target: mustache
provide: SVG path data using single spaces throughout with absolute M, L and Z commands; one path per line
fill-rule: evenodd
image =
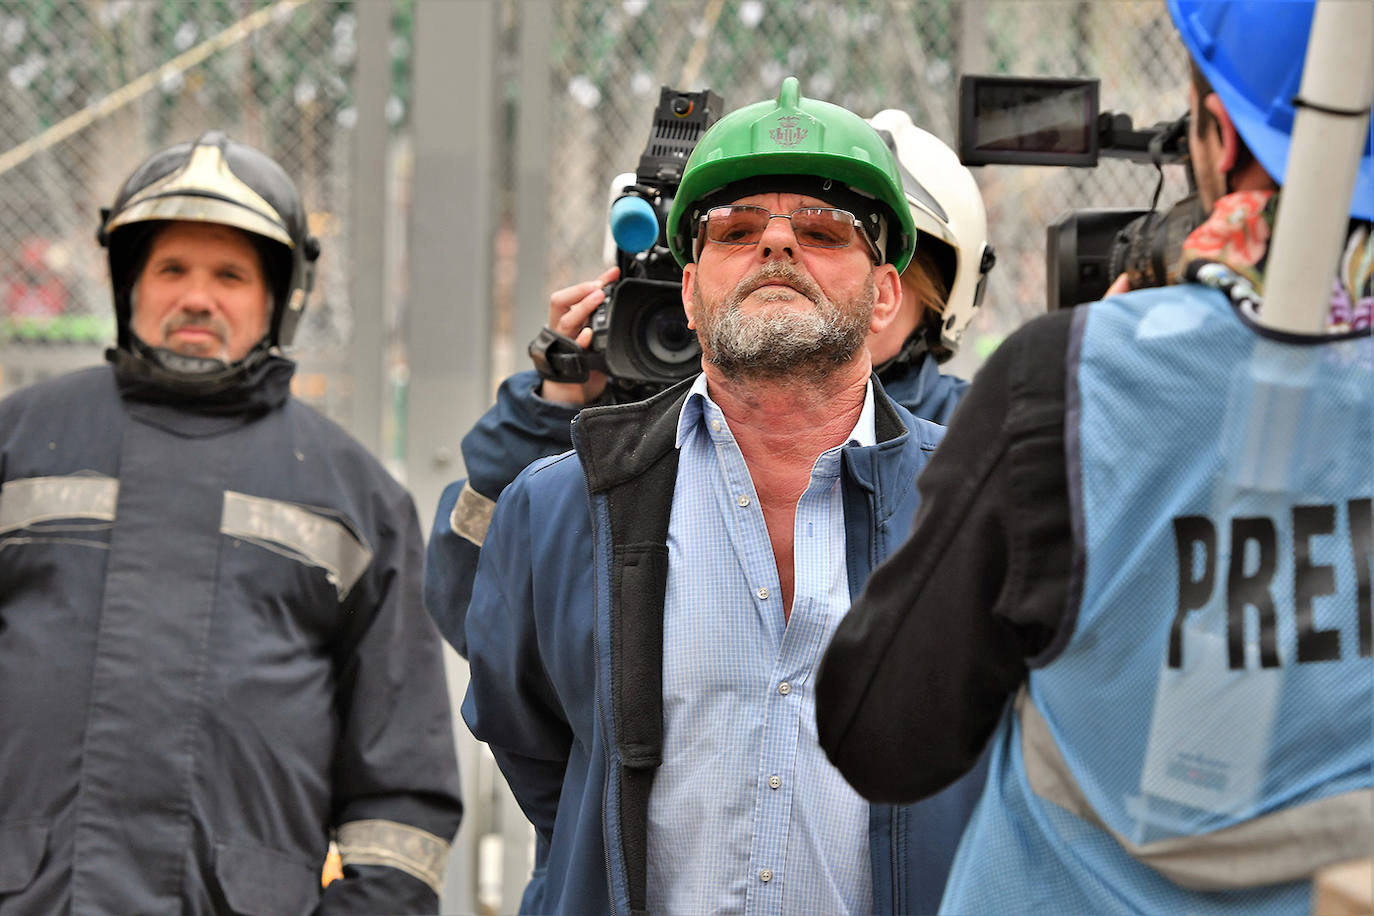
M 164 337 L 184 328 L 193 327 L 203 328 L 210 331 L 221 340 L 226 340 L 229 335 L 229 328 L 223 320 L 213 315 L 187 311 L 178 311 L 169 316 L 163 323 L 162 330 Z
M 816 284 L 789 262 L 780 260 L 767 262 L 755 272 L 742 280 L 731 293 L 728 301 L 738 304 L 759 288 L 782 281 L 813 302 L 817 302 L 824 298 L 824 294 Z

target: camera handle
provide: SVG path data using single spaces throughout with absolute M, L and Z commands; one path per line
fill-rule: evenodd
M 1154 134 L 1150 139 L 1148 145 L 1149 158 L 1157 173 L 1157 182 L 1150 207 L 1152 211 L 1157 210 L 1165 179 L 1162 166 L 1166 161 L 1178 161 L 1180 154 L 1185 167 L 1185 172 L 1190 192 L 1195 192 L 1194 178 L 1188 160 L 1187 138 L 1189 129 L 1190 113 L 1185 112 L 1182 116 Z M 1173 152 L 1171 158 L 1165 159 L 1171 149 Z
M 1160 199 L 1165 182 L 1165 177 L 1160 160 L 1156 157 L 1152 157 L 1152 163 L 1157 173 L 1156 177 L 1157 179 L 1150 206 L 1150 211 L 1157 211 Z M 1156 148 L 1156 142 L 1151 140 L 1152 153 L 1154 153 Z
M 551 381 L 570 383 L 581 383 L 587 381 L 591 368 L 586 352 L 572 339 L 544 326 L 528 346 L 528 353 L 540 376 Z

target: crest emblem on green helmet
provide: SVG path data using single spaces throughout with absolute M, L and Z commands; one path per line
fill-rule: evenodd
M 795 116 L 783 116 L 778 119 L 778 127 L 770 131 L 770 136 L 778 146 L 792 147 L 804 140 L 808 132 L 807 128 L 798 126 L 799 118 Z

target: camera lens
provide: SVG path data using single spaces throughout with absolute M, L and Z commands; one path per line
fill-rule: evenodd
M 666 303 L 645 316 L 643 324 L 643 339 L 645 350 L 656 359 L 668 367 L 680 367 L 684 364 L 693 362 L 700 358 L 700 348 L 694 331 L 688 326 L 685 314 L 680 307 Z
M 617 281 L 603 345 L 610 376 L 620 381 L 643 382 L 667 385 L 695 374 L 700 368 L 700 349 L 695 333 L 688 325 L 681 301 L 681 281 L 631 277 Z

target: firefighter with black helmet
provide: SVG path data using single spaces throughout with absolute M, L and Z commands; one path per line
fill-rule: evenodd
M 116 315 L 118 346 L 132 357 L 124 362 L 177 388 L 208 390 L 228 383 L 267 360 L 273 347 L 290 346 L 312 285 L 321 245 L 308 231 L 306 216 L 293 182 L 278 163 L 254 148 L 230 140 L 220 131 L 209 131 L 193 143 L 178 144 L 152 155 L 127 178 L 110 209 L 103 210 L 98 240 L 107 248 Z M 262 264 L 270 298 L 269 319 L 249 350 L 229 360 L 176 353 L 176 349 L 155 345 L 135 332 L 135 289 L 146 263 L 152 239 L 172 220 L 238 229 L 253 247 Z
M 462 813 L 440 646 L 419 602 L 421 537 L 410 497 L 356 441 L 289 393 L 294 364 L 282 355 L 304 308 L 319 250 L 292 179 L 264 153 L 212 131 L 156 153 L 134 171 L 101 221 L 99 240 L 108 248 L 118 331 L 109 363 L 23 389 L 0 403 L 0 783 L 0 910 L 30 912 L 434 912 L 448 846 Z M 345 877 L 321 891 L 321 870 L 331 839 L 340 849 Z

